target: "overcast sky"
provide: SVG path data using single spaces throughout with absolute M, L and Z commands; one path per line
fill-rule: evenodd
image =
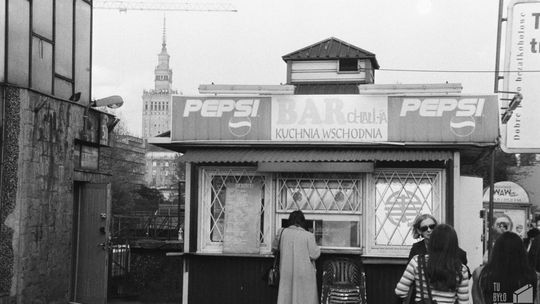
M 410 83 L 462 83 L 464 94 L 493 94 L 494 73 L 449 73 L 445 72 L 427 73 L 384 70 L 433 70 L 494 71 L 498 4 L 495 0 L 230 0 L 239 12 L 183 12 L 129 11 L 125 14 L 115 10 L 94 10 L 93 53 L 93 98 L 100 98 L 112 95 L 121 95 L 125 102 L 118 114 L 133 135 L 141 136 L 142 90 L 154 88 L 154 70 L 161 47 L 164 14 L 166 18 L 167 47 L 173 72 L 173 87 L 186 95 L 198 94 L 198 85 L 203 84 L 276 84 L 286 83 L 286 65 L 281 56 L 330 37 L 335 37 L 375 54 L 381 69 L 375 72 L 375 84 Z

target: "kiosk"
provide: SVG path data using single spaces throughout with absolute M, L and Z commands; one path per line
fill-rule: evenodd
M 477 178 L 464 180 L 460 172 L 460 164 L 475 162 L 499 142 L 497 96 L 465 96 L 455 92 L 456 84 L 416 85 L 373 85 L 374 71 L 379 66 L 373 54 L 339 40 L 332 38 L 282 57 L 287 63 L 287 85 L 266 86 L 242 85 L 201 85 L 207 95 L 172 97 L 172 131 L 148 140 L 152 144 L 183 153 L 186 170 L 183 294 L 183 303 L 276 303 L 277 290 L 267 286 L 262 279 L 264 271 L 272 264 L 271 242 L 292 211 L 300 209 L 304 212 L 323 254 L 317 262 L 319 290 L 321 283 L 321 267 L 327 259 L 347 256 L 361 263 L 366 276 L 367 299 L 369 303 L 391 303 L 395 302 L 394 288 L 404 270 L 413 240 L 412 223 L 419 214 L 430 213 L 442 222 L 453 224 L 460 235 L 470 234 L 467 228 L 472 222 L 459 222 L 460 214 L 480 214 L 483 188 Z M 479 232 L 471 244 L 460 242 L 460 246 L 471 255 L 481 245 Z M 480 232 L 482 225 L 480 218 L 476 217 Z M 465 202 L 476 201 L 477 205 Z

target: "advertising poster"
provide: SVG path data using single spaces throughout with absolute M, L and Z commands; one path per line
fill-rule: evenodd
M 276 95 L 271 97 L 227 96 L 173 96 L 171 138 L 171 142 L 198 142 L 205 141 L 210 144 L 231 143 L 239 144 L 310 143 L 323 143 L 329 145 L 338 145 L 344 143 L 358 144 L 387 143 L 397 144 L 410 143 L 482 143 L 495 144 L 499 136 L 498 121 L 497 96 L 484 95 L 450 96 L 405 96 L 367 95 Z

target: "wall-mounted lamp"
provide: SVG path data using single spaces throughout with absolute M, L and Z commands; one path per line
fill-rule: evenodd
M 113 96 L 106 97 L 101 99 L 93 100 L 90 104 L 91 107 L 99 107 L 106 106 L 113 109 L 121 107 L 123 105 L 123 101 L 122 97 L 117 95 L 113 95 Z

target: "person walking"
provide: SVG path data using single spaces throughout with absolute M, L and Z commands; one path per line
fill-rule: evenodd
M 510 302 L 514 302 L 514 294 L 519 294 L 526 290 L 532 289 L 531 299 L 520 299 L 518 303 L 532 303 L 536 298 L 537 290 L 537 277 L 535 272 L 528 262 L 525 248 L 521 239 L 517 234 L 507 231 L 499 235 L 489 256 L 488 262 L 483 266 L 478 267 L 473 274 L 473 282 L 472 295 L 474 304 L 490 304 Z M 537 303 L 536 299 L 533 303 Z M 521 296 L 524 297 L 525 293 Z
M 280 277 L 278 293 L 278 304 L 318 304 L 315 261 L 320 255 L 320 249 L 317 245 L 313 234 L 305 230 L 306 221 L 303 212 L 298 210 L 292 212 L 289 216 L 288 222 L 289 226 L 278 233 L 273 243 L 273 250 L 280 250 Z M 281 233 L 281 239 L 277 238 Z
M 460 261 L 459 254 L 458 239 L 455 231 L 450 225 L 442 224 L 438 224 L 430 235 L 430 239 L 427 250 L 428 255 L 415 255 L 409 262 L 401 278 L 395 287 L 395 292 L 398 297 L 405 298 L 414 282 L 416 290 L 415 302 L 419 302 L 423 298 L 428 299 L 428 286 L 431 291 L 431 298 L 439 304 L 452 304 L 456 303 L 463 304 L 468 303 L 469 299 L 468 292 L 469 292 L 468 285 L 469 277 L 467 267 Z M 419 261 L 423 261 L 422 268 L 422 276 L 420 276 L 419 265 Z

